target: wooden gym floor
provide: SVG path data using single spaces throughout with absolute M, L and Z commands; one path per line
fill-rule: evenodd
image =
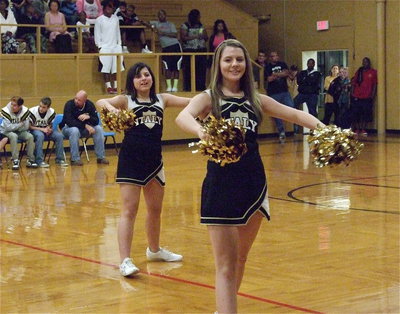
M 205 157 L 192 153 L 187 145 L 171 145 L 163 147 L 167 184 L 162 219 L 161 245 L 184 255 L 183 263 L 147 263 L 145 259 L 146 240 L 144 230 L 145 205 L 141 201 L 131 256 L 142 271 L 135 278 L 122 278 L 117 268 L 119 261 L 116 232 L 121 204 L 118 187 L 114 182 L 117 159 L 114 149 L 107 149 L 110 166 L 96 165 L 93 151 L 89 152 L 92 160 L 81 167 L 58 168 L 52 159 L 50 169 L 26 169 L 23 162 L 20 171 L 0 170 L 1 252 L 1 313 L 211 313 L 215 312 L 214 291 L 214 267 L 206 227 L 199 224 L 200 189 L 205 172 Z M 290 137 L 285 144 L 279 144 L 275 138 L 260 140 L 260 149 L 268 178 L 272 221 L 264 222 L 250 254 L 242 286 L 239 295 L 239 312 L 247 313 L 399 313 L 399 261 L 400 139 L 398 134 L 384 137 L 370 136 L 364 140 L 365 148 L 359 159 L 347 167 L 317 169 L 310 163 L 307 145 L 302 136 Z

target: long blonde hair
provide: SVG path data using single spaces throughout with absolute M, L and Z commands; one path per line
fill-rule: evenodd
M 221 116 L 220 101 L 227 98 L 222 91 L 222 84 L 223 78 L 220 67 L 220 62 L 223 51 L 227 47 L 233 47 L 242 49 L 245 57 L 246 67 L 245 72 L 240 80 L 240 88 L 243 92 L 245 97 L 250 103 L 260 123 L 262 119 L 262 111 L 259 96 L 253 84 L 253 74 L 250 56 L 247 50 L 242 43 L 234 39 L 229 39 L 224 41 L 216 48 L 211 69 L 211 77 L 209 87 L 211 92 L 212 108 L 212 114 L 219 119 Z

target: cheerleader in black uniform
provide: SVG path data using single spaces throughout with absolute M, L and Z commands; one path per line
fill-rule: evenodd
M 123 207 L 118 228 L 118 235 L 119 249 L 121 261 L 120 268 L 121 275 L 128 276 L 139 272 L 138 268 L 134 265 L 130 255 L 134 224 L 136 218 L 142 187 L 148 211 L 146 223 L 146 230 L 148 241 L 148 247 L 146 253 L 148 261 L 160 261 L 173 262 L 182 260 L 182 256 L 171 252 L 159 246 L 160 230 L 160 220 L 165 181 L 161 150 L 161 142 L 163 123 L 163 112 L 166 107 L 183 107 L 187 105 L 190 99 L 167 94 L 155 94 L 155 79 L 150 67 L 143 63 L 136 63 L 129 71 L 127 75 L 126 91 L 128 95 L 121 95 L 108 99 L 101 99 L 96 103 L 98 107 L 105 108 L 111 112 L 117 112 L 122 109 L 132 110 L 136 114 L 135 125 L 131 128 L 126 130 L 119 156 L 116 182 L 120 184 Z
M 203 119 L 211 114 L 218 118 L 232 119 L 237 124 L 243 125 L 246 130 L 245 140 L 249 151 L 236 163 L 226 165 L 222 167 L 217 163 L 209 161 L 207 167 L 207 174 L 202 187 L 201 222 L 207 226 L 211 241 L 216 267 L 216 294 L 217 312 L 222 313 L 237 313 L 237 295 L 242 279 L 247 256 L 258 232 L 263 217 L 270 218 L 269 208 L 267 196 L 267 185 L 264 168 L 259 154 L 257 140 L 257 130 L 263 112 L 275 117 L 313 129 L 319 124 L 323 126 L 321 122 L 310 114 L 285 106 L 267 96 L 257 94 L 253 84 L 253 78 L 251 62 L 246 48 L 237 40 L 230 39 L 221 43 L 215 51 L 210 84 L 210 89 L 194 97 L 186 108 L 178 115 L 176 122 L 184 130 L 205 139 L 206 135 L 195 117 Z

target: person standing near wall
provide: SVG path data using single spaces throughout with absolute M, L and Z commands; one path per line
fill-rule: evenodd
M 377 79 L 377 71 L 371 67 L 371 62 L 369 58 L 365 57 L 362 62 L 362 66 L 357 70 L 351 81 L 352 89 L 351 97 L 352 127 L 355 132 L 364 136 L 367 136 L 366 127 L 368 122 L 373 122 L 373 101 L 376 95 Z
M 307 62 L 307 69 L 300 72 L 297 77 L 298 89 L 299 93 L 294 100 L 295 108 L 300 108 L 301 103 L 306 103 L 309 113 L 316 117 L 318 116 L 317 110 L 318 98 L 319 93 L 320 89 L 321 73 L 314 69 L 315 65 L 315 60 L 311 58 Z

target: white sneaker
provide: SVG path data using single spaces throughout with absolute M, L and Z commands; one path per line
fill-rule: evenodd
M 152 53 L 152 51 L 148 49 L 147 45 L 146 47 L 143 48 L 141 52 L 144 53 Z
M 172 92 L 172 88 L 168 88 L 167 87 L 166 92 Z
M 178 89 L 177 88 L 173 88 L 172 87 L 171 92 L 178 92 Z
M 121 275 L 123 276 L 127 276 L 135 274 L 139 272 L 139 268 L 136 267 L 133 263 L 132 259 L 128 257 L 123 260 L 123 262 L 119 265 Z
M 67 167 L 70 165 L 68 163 L 63 160 L 59 160 L 61 161 L 57 161 L 56 164 L 61 167 Z
M 47 163 L 43 161 L 44 162 L 42 162 L 37 165 L 41 168 L 49 168 L 49 164 L 47 164 Z
M 173 262 L 182 261 L 183 257 L 182 255 L 176 254 L 165 249 L 160 247 L 159 251 L 154 253 L 153 252 L 152 253 L 148 247 L 146 251 L 147 260 L 150 261 L 158 261 Z
M 14 161 L 13 159 L 12 166 L 12 170 L 18 170 L 20 167 L 20 163 L 19 159 L 15 159 Z
M 122 46 L 122 52 L 125 53 L 129 53 L 129 51 L 127 47 L 128 46 Z

